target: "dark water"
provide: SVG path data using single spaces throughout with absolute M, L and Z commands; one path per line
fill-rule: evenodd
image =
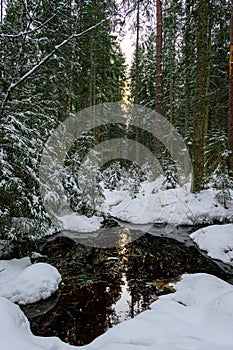
M 63 281 L 58 292 L 48 300 L 32 305 L 27 306 L 22 308 L 30 320 L 32 330 L 34 334 L 46 336 L 57 336 L 73 345 L 83 345 L 87 344 L 111 327 L 122 321 L 133 317 L 144 310 L 161 295 L 173 291 L 172 284 L 180 278 L 181 274 L 186 273 L 206 272 L 227 280 L 231 278 L 233 272 L 229 267 L 217 264 L 201 253 L 189 239 L 190 228 L 184 228 L 179 231 L 173 227 L 173 233 L 169 232 L 170 228 L 161 226 L 152 228 L 150 234 L 142 235 L 139 230 L 132 230 L 133 227 L 115 228 L 120 242 L 116 248 L 98 248 L 88 246 L 62 235 L 56 236 L 41 245 L 40 251 L 47 256 L 44 260 L 56 266 L 62 274 Z M 131 241 L 138 235 L 138 239 Z

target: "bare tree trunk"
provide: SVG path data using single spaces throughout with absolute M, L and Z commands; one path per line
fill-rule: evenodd
M 139 68 L 139 47 L 140 27 L 140 0 L 137 0 L 136 6 L 137 4 L 136 11 L 136 34 L 135 53 L 135 62 L 136 66 L 135 83 L 135 92 L 134 101 L 137 105 L 139 102 L 139 73 L 140 75 Z M 136 155 L 136 161 L 139 162 L 139 158 L 140 154 L 138 145 L 139 141 L 139 131 L 137 127 L 136 129 L 135 136 L 136 146 L 135 150 L 136 152 L 135 157 Z
M 0 20 L 2 25 L 3 21 L 3 14 L 4 4 L 4 0 L 1 0 L 1 19 Z
M 230 167 L 233 172 L 233 0 L 231 0 L 231 6 L 232 4 L 231 10 L 230 31 L 230 52 L 229 73 L 229 100 L 228 119 L 228 147 L 231 152 L 229 159 Z
M 162 65 L 162 1 L 160 0 L 156 0 L 156 17 L 157 21 L 156 28 L 157 29 L 156 36 L 156 102 L 155 109 L 157 113 L 162 114 L 163 100 L 163 92 Z
M 197 11 L 197 37 L 196 41 L 197 53 L 197 62 L 196 85 L 195 97 L 194 116 L 194 120 L 193 141 L 194 145 L 193 154 L 193 192 L 198 192 L 203 188 L 204 176 L 204 157 L 205 141 L 207 132 L 208 118 L 208 101 L 209 79 L 209 65 L 210 67 L 209 56 L 210 46 L 209 39 L 209 0 L 199 0 Z
M 190 91 L 191 76 L 190 69 L 190 55 L 192 51 L 192 38 L 190 32 L 191 32 L 190 15 L 190 0 L 186 0 L 185 5 L 185 14 L 187 19 L 185 27 L 184 37 L 185 43 L 185 47 L 184 51 L 185 55 L 184 61 L 185 65 L 185 134 L 186 138 L 188 136 L 190 121 L 190 113 L 191 107 L 190 100 L 191 96 Z
M 137 4 L 136 23 L 136 35 L 135 54 L 136 71 L 135 82 L 135 94 L 134 101 L 136 104 L 140 101 L 138 101 L 139 87 L 139 42 L 140 24 L 140 0 L 137 0 Z

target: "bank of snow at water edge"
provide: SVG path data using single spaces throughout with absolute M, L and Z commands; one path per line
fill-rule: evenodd
M 173 189 L 166 189 L 164 182 L 164 177 L 160 176 L 156 181 L 150 182 L 143 182 L 139 192 L 133 199 L 128 191 L 124 190 L 114 190 L 104 189 L 104 193 L 105 201 L 96 208 L 100 213 L 109 214 L 117 219 L 134 224 L 144 224 L 161 223 L 175 225 L 186 225 L 209 224 L 217 221 L 222 223 L 226 220 L 233 221 L 233 191 L 229 190 L 232 200 L 228 200 L 227 204 L 227 208 L 224 208 L 222 195 L 221 191 L 211 188 L 202 191 L 196 194 L 191 193 L 191 183 L 187 183 L 182 186 L 178 186 Z M 61 222 L 64 230 L 68 230 L 80 232 L 92 232 L 99 229 L 101 225 L 102 218 L 95 216 L 88 218 L 73 212 L 56 218 Z
M 4 297 L 13 302 L 21 304 L 33 303 L 39 300 L 48 298 L 53 293 L 57 290 L 61 279 L 60 275 L 56 268 L 46 263 L 41 263 L 31 264 L 30 257 L 24 257 L 26 258 L 7 260 L 0 260 L 0 297 Z
M 87 217 L 83 215 L 79 215 L 78 213 L 72 212 L 72 213 L 61 216 L 56 217 L 58 221 L 59 221 L 61 225 L 63 230 L 75 231 L 82 232 L 91 232 L 96 230 L 100 228 L 102 220 L 104 218 L 95 216 L 95 215 L 91 217 Z
M 214 225 L 202 228 L 194 232 L 190 236 L 195 242 L 199 247 L 200 249 L 205 250 L 210 257 L 220 260 L 224 262 L 233 264 L 233 224 L 228 224 L 224 225 Z
M 191 225 L 196 224 L 211 223 L 215 221 L 223 222 L 225 220 L 233 220 L 233 191 L 229 190 L 232 198 L 227 204 L 229 208 L 224 208 L 222 195 L 221 191 L 211 188 L 202 191 L 196 194 L 191 193 L 191 184 L 187 183 L 182 186 L 178 186 L 173 189 L 166 189 L 164 185 L 164 178 L 160 177 L 155 181 L 150 183 L 146 182 L 142 183 L 141 189 L 135 198 L 131 198 L 128 191 L 105 190 L 105 203 L 101 206 L 100 210 L 109 213 L 114 217 L 124 221 L 137 224 L 160 223 L 164 223 L 178 225 Z
M 58 338 L 52 337 L 44 338 L 35 336 L 31 333 L 28 321 L 18 306 L 4 298 L 0 298 L 0 349 L 9 350 L 120 350 L 182 350 L 187 349 L 210 350 L 233 350 L 232 326 L 233 322 L 233 286 L 211 275 L 205 274 L 192 274 L 190 275 L 183 275 L 182 280 L 175 285 L 176 293 L 161 297 L 151 305 L 151 309 L 142 313 L 133 319 L 124 322 L 112 328 L 88 345 L 80 347 L 71 346 L 62 342 Z

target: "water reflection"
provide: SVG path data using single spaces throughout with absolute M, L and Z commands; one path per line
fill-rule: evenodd
M 116 324 L 121 322 L 127 319 L 127 310 L 128 310 L 131 298 L 130 294 L 128 290 L 128 285 L 127 280 L 125 274 L 122 274 L 122 281 L 120 293 L 120 297 L 119 298 L 115 304 L 112 304 L 111 308 L 113 311 L 112 317 L 111 318 L 112 324 Z
M 112 307 L 117 317 L 114 321 L 117 323 L 121 322 L 131 317 L 134 317 L 135 312 L 134 311 L 134 294 L 130 287 L 128 283 L 127 276 L 125 272 L 125 267 L 128 262 L 128 250 L 127 246 L 132 240 L 131 231 L 127 228 L 121 228 L 119 231 L 118 254 L 120 258 L 119 271 L 121 271 L 121 287 L 120 298 Z
M 58 237 L 43 246 L 42 253 L 48 256 L 47 261 L 51 263 L 61 271 L 63 278 L 63 283 L 59 292 L 47 301 L 28 306 L 23 308 L 30 320 L 32 330 L 36 335 L 50 336 L 54 335 L 74 345 L 84 345 L 89 343 L 98 336 L 114 325 L 125 320 L 133 317 L 149 307 L 150 303 L 160 295 L 171 292 L 171 283 L 183 273 L 205 272 L 214 274 L 224 279 L 230 277 L 209 259 L 205 257 L 193 246 L 188 246 L 181 242 L 165 237 L 155 237 L 147 234 L 134 241 L 135 234 L 128 228 L 118 228 L 118 243 L 116 248 L 109 249 L 89 247 L 73 241 L 66 237 Z

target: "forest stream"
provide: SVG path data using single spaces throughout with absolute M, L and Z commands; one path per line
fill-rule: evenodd
M 188 235 L 197 228 L 191 227 L 177 228 L 160 225 L 150 228 L 149 233 L 144 234 L 142 230 L 132 225 L 126 225 L 122 227 L 115 227 L 104 230 L 117 239 L 119 244 L 114 247 L 99 248 L 94 246 L 89 246 L 82 241 L 73 240 L 74 233 L 62 232 L 50 237 L 39 244 L 38 251 L 42 256 L 34 260 L 47 262 L 58 268 L 62 276 L 62 282 L 58 291 L 51 297 L 44 301 L 21 307 L 30 321 L 32 332 L 37 335 L 48 336 L 56 336 L 73 345 L 84 345 L 89 343 L 109 328 L 123 321 L 133 317 L 149 307 L 159 296 L 173 291 L 173 283 L 179 280 L 182 273 L 192 273 L 203 272 L 215 275 L 221 279 L 230 281 L 233 276 L 233 269 L 229 266 L 211 259 L 204 253 L 199 251 Z

